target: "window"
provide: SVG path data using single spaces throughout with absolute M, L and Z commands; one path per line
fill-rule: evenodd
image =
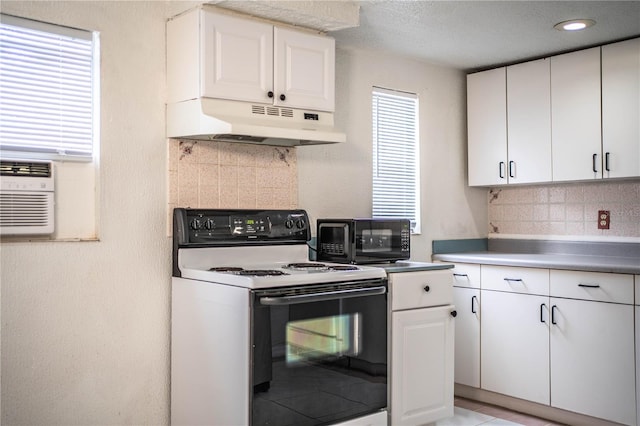
M 374 87 L 372 94 L 373 162 L 373 210 L 372 214 L 374 218 L 408 218 L 411 222 L 412 233 L 420 233 L 419 164 L 418 99 L 416 94 L 401 92 Z
M 98 50 L 98 37 L 96 33 L 52 25 L 5 15 L 0 15 L 0 150 L 2 157 L 37 158 L 92 161 L 98 133 Z

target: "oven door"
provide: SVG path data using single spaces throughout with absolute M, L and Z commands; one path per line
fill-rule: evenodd
M 387 308 L 386 283 L 384 279 L 327 286 L 311 286 L 254 291 L 252 314 L 252 371 L 253 375 L 251 411 L 252 425 L 314 425 L 331 424 L 377 412 L 387 407 Z

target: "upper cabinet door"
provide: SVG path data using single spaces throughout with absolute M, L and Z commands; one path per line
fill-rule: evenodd
M 504 67 L 491 70 L 467 75 L 467 108 L 468 130 L 468 162 L 469 186 L 480 186 L 501 185 L 507 183 L 507 160 L 506 105 L 506 72 Z
M 623 177 L 640 176 L 640 38 L 609 45 L 602 46 L 602 119 L 604 167 L 604 177 L 618 178 Z
M 335 39 L 276 27 L 274 32 L 275 57 L 274 61 L 275 91 L 274 104 L 283 107 L 295 107 L 315 110 L 334 111 L 335 103 Z
M 273 25 L 219 14 L 204 10 L 201 16 L 201 77 L 201 96 L 272 104 L 272 100 L 268 95 L 273 89 Z
M 598 47 L 551 57 L 551 92 L 552 130 L 552 149 L 553 181 L 587 180 L 602 177 L 601 138 L 601 91 L 600 68 L 600 48 Z
M 551 159 L 551 124 L 550 59 L 541 59 L 507 67 L 506 71 L 507 81 L 507 106 L 508 160 L 507 171 L 509 183 L 520 183 L 547 182 L 552 180 Z

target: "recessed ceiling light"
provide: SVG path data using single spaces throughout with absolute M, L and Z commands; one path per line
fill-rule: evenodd
M 554 25 L 554 28 L 561 31 L 576 31 L 584 29 L 591 26 L 595 25 L 595 21 L 591 19 L 575 19 L 561 22 Z

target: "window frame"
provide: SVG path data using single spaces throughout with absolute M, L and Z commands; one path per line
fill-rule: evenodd
M 411 222 L 411 234 L 421 234 L 420 205 L 420 160 L 419 137 L 419 96 L 414 93 L 372 86 L 372 109 L 371 113 L 372 127 L 372 217 L 385 219 L 402 218 L 409 218 Z M 383 160 L 390 161 L 395 165 L 400 167 L 396 171 L 404 176 L 402 183 L 405 187 L 403 194 L 411 193 L 410 202 L 401 202 L 400 199 L 405 197 L 384 196 L 379 193 L 385 189 L 392 189 L 393 185 L 383 183 L 376 179 L 380 177 L 380 165 Z M 386 133 L 380 126 L 380 121 L 386 119 L 380 113 L 380 99 L 391 102 L 396 98 L 404 99 L 393 106 L 400 109 L 399 113 L 413 112 L 413 121 L 404 123 L 405 127 L 398 129 L 386 129 Z M 402 150 L 411 149 L 394 158 L 384 157 L 384 151 L 398 147 L 398 142 Z M 409 156 L 413 157 L 408 163 L 413 165 L 413 170 L 407 170 L 406 167 Z M 413 106 L 405 110 L 401 103 L 413 103 Z M 397 215 L 393 214 L 392 209 L 410 213 Z M 383 203 L 400 203 L 376 207 L 378 202 Z M 381 180 L 385 175 L 388 181 L 392 178 L 389 173 L 383 174 Z M 396 139 L 405 136 L 399 143 Z M 396 140 L 387 140 L 393 136 Z M 412 175 L 412 179 L 406 178 Z M 382 212 L 385 208 L 388 212 Z

